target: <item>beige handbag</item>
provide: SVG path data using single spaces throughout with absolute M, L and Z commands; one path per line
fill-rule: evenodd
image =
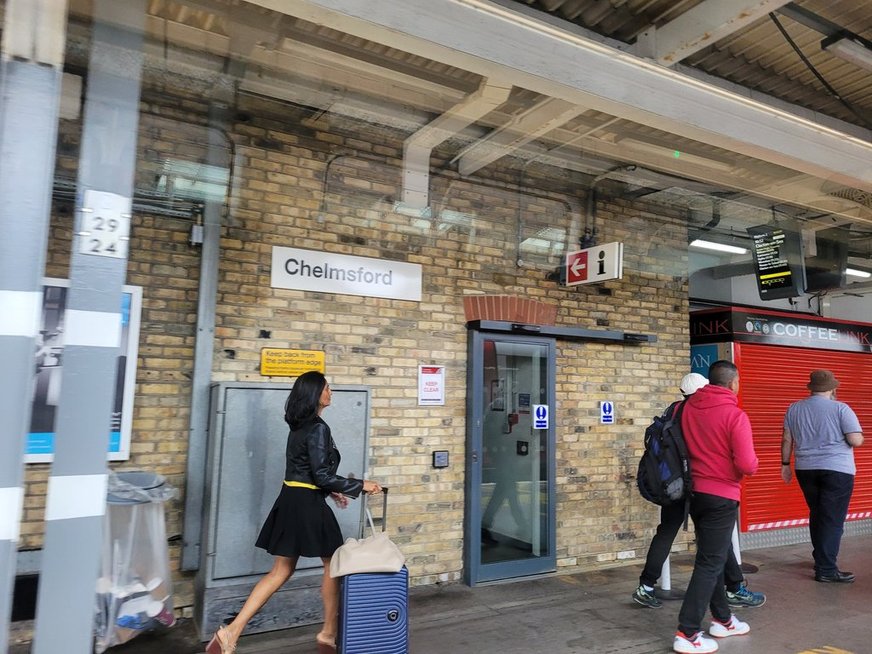
M 401 570 L 405 562 L 405 557 L 395 543 L 391 541 L 386 532 L 387 496 L 387 488 L 383 488 L 384 500 L 382 531 L 376 532 L 371 512 L 369 508 L 365 505 L 365 514 L 369 523 L 372 535 L 361 539 L 349 538 L 333 554 L 330 564 L 330 576 L 334 578 L 356 573 L 393 573 Z

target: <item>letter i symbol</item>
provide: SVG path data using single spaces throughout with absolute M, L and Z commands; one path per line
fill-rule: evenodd
M 605 268 L 605 251 L 601 250 L 598 255 L 598 275 L 604 275 L 606 271 Z

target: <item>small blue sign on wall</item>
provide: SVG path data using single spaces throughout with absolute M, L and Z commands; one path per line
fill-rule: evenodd
M 600 424 L 613 424 L 615 419 L 614 412 L 614 404 L 610 401 L 600 401 Z
M 549 412 L 548 405 L 533 405 L 533 429 L 544 430 L 549 428 Z

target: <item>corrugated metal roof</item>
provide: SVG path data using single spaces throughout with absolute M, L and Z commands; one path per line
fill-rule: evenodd
M 820 44 L 825 35 L 779 12 L 758 20 L 686 59 L 681 63 L 709 74 L 844 121 L 868 128 L 872 125 L 872 73 L 822 50 Z M 511 0 L 566 20 L 598 34 L 632 45 L 641 33 L 652 27 L 660 27 L 700 4 L 701 0 L 674 2 L 667 0 Z M 799 0 L 791 4 L 868 40 L 872 40 L 872 0 Z M 851 108 L 832 94 L 803 60 L 775 23 L 774 17 L 820 75 Z

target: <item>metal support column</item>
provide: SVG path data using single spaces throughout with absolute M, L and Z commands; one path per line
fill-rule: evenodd
M 106 498 L 108 435 L 115 387 L 116 363 L 120 347 L 122 287 L 126 276 L 138 126 L 145 0 L 95 0 L 93 32 L 79 168 L 77 206 L 71 256 L 70 285 L 65 314 L 64 374 L 57 416 L 55 456 L 48 484 L 45 543 L 41 569 L 33 650 L 34 654 L 86 654 L 92 652 L 95 592 L 101 552 Z
M 200 279 L 198 295 L 197 323 L 192 384 L 191 411 L 186 472 L 185 503 L 181 570 L 196 570 L 200 567 L 206 476 L 206 460 L 210 386 L 212 382 L 215 314 L 217 295 L 221 220 L 226 204 L 213 198 L 205 202 L 203 218 L 203 239 L 200 266 Z M 227 134 L 235 110 L 238 80 L 244 76 L 245 63 L 238 59 L 229 58 L 226 63 L 224 72 L 216 80 L 208 117 L 209 127 L 207 164 L 219 168 L 225 165 L 232 169 L 232 149 L 228 156 L 228 147 L 232 147 Z M 256 41 L 256 36 L 243 29 L 244 43 L 233 42 L 234 48 L 249 52 Z
M 197 327 L 194 356 L 188 454 L 186 472 L 185 504 L 181 566 L 182 570 L 195 570 L 199 568 L 206 467 L 207 436 L 209 415 L 209 397 L 213 363 L 215 316 L 220 248 L 220 229 L 224 203 L 210 199 L 205 202 L 203 217 L 203 239 L 200 264 L 200 279 L 198 296 Z M 230 124 L 229 115 L 234 106 L 217 99 L 209 104 L 209 146 L 206 163 L 220 168 L 227 163 L 227 144 L 224 130 Z
M 42 289 L 57 135 L 66 23 L 66 0 L 9 0 L 6 4 L 0 72 L 0 198 L 0 343 L 0 469 L 0 652 L 7 652 L 19 531 L 23 500 L 23 460 L 25 438 L 30 422 L 35 371 L 34 356 L 42 303 Z

